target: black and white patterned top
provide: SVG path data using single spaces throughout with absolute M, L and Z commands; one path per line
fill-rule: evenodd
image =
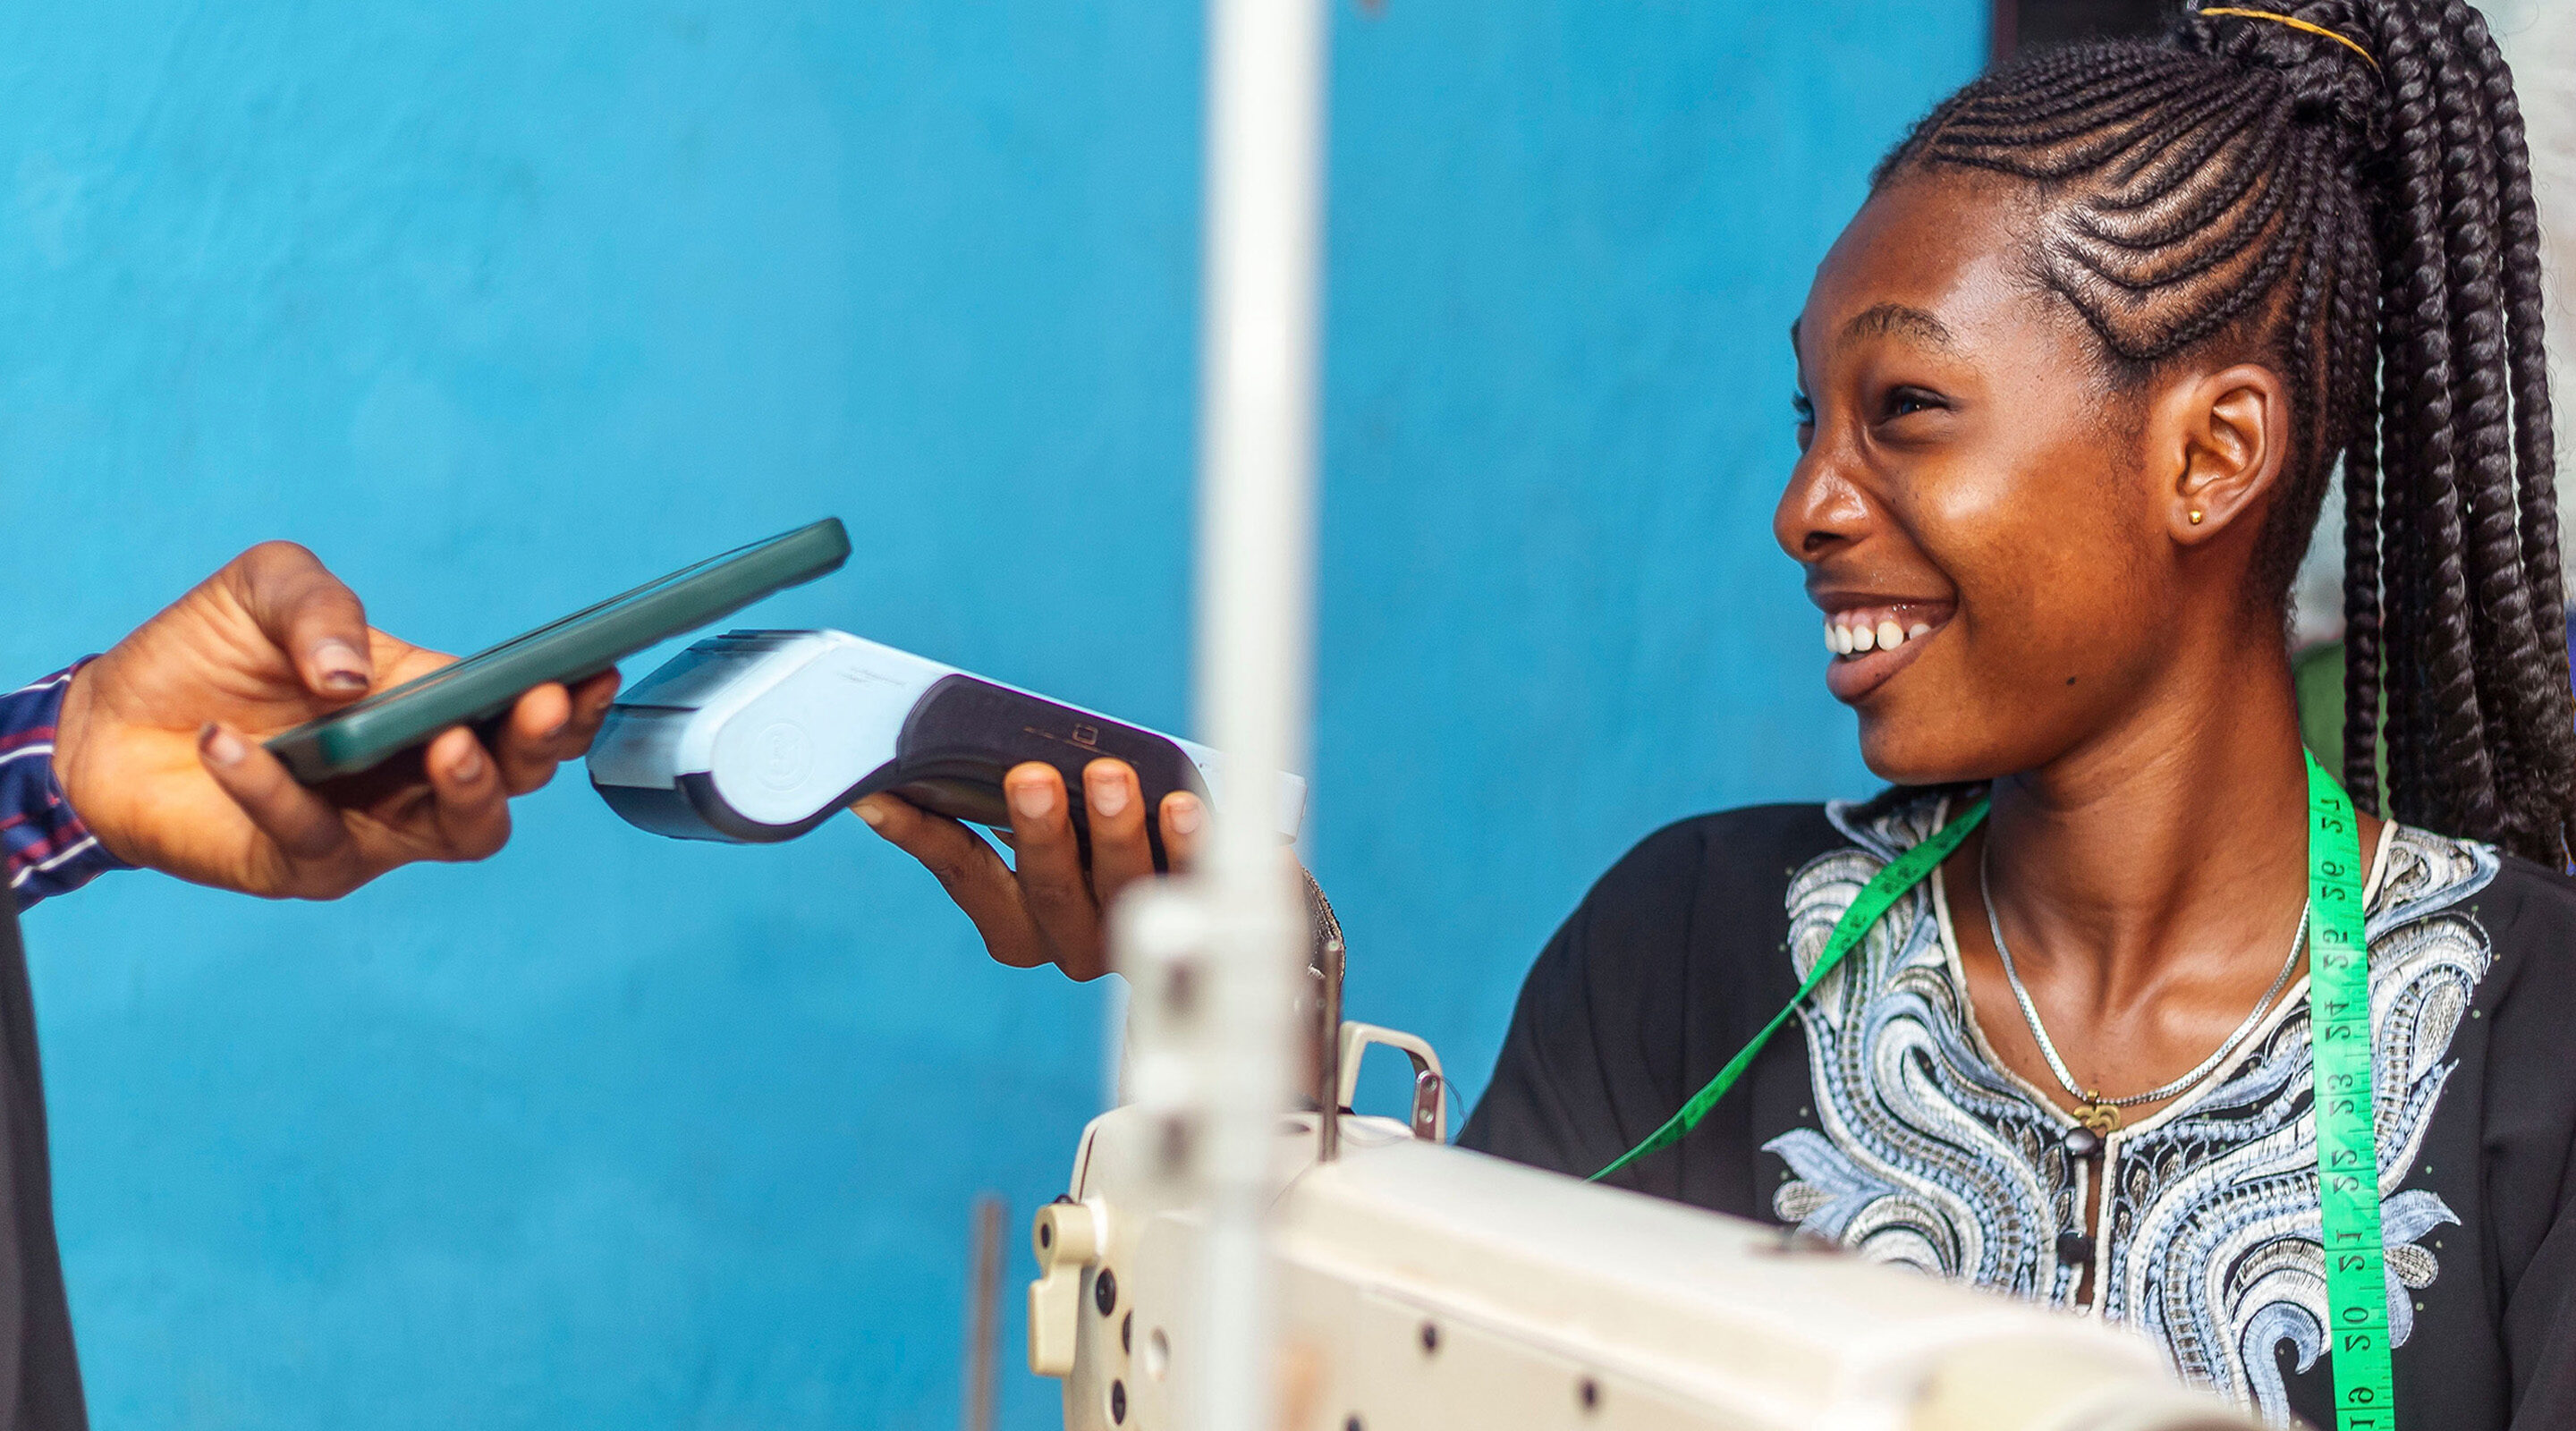
M 2295 984 L 2245 1048 L 2173 1104 L 2112 1134 L 2099 1160 L 2070 1159 L 2060 1141 L 2071 1120 L 1992 1055 L 1973 1017 L 1937 877 L 1894 905 L 1724 1103 L 1682 1145 L 1637 1164 L 1620 1181 L 1723 1211 L 1811 1228 L 1869 1256 L 2071 1308 L 2088 1269 L 2095 1293 L 2083 1312 L 2137 1327 L 2164 1347 L 2184 1376 L 2224 1392 L 2276 1424 L 2331 1424 L 2305 983 Z M 2384 845 L 2369 891 L 2378 1136 L 2401 1425 L 2447 1428 L 2576 1426 L 2576 956 L 2576 884 L 2483 846 L 2401 828 Z M 1662 1122 L 1789 997 L 1840 915 L 1879 866 L 1936 830 L 1946 808 L 1930 795 L 1848 807 L 1774 807 L 1705 817 L 1659 832 L 1602 880 L 1532 970 L 1494 1079 L 1461 1142 L 1537 1165 L 1589 1174 Z M 2095 1175 L 2105 1179 L 2098 1239 L 2080 1235 Z

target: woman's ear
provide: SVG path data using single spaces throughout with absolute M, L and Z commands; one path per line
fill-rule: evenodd
M 2281 474 L 2289 436 L 2290 406 L 2286 387 L 2272 370 L 2258 365 L 2240 364 L 2177 382 L 2158 403 L 2150 455 L 2160 478 L 2154 500 L 2165 510 L 2168 531 L 2181 545 L 2197 545 L 2260 517 Z

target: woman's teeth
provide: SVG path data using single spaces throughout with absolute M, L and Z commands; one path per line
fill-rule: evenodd
M 1825 639 L 1829 650 L 1838 656 L 1848 656 L 1880 649 L 1895 649 L 1908 641 L 1929 635 L 1933 628 L 1929 623 L 1918 621 L 1902 626 L 1894 616 L 1860 612 L 1848 612 L 1827 616 L 1825 624 Z

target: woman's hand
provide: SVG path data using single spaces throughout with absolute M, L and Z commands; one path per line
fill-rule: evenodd
M 1090 761 L 1083 776 L 1091 859 L 1086 871 L 1076 839 L 1063 780 L 1053 765 L 1027 762 L 1008 772 L 1003 785 L 1014 825 L 1006 839 L 1016 855 L 1016 871 L 966 825 L 885 794 L 868 796 L 851 807 L 864 822 L 926 866 L 979 930 L 993 959 L 1022 968 L 1053 962 L 1074 979 L 1089 980 L 1108 971 L 1104 913 L 1124 888 L 1154 873 L 1140 785 L 1131 766 L 1112 757 Z M 1172 870 L 1185 871 L 1205 812 L 1197 796 L 1176 790 L 1154 811 Z
M 617 688 L 613 670 L 568 690 L 552 683 L 521 695 L 490 748 L 463 727 L 442 732 L 418 756 L 318 790 L 298 783 L 258 740 L 453 661 L 368 627 L 359 599 L 300 545 L 271 541 L 244 553 L 75 675 L 57 722 L 55 772 L 72 807 L 105 847 L 122 859 L 196 882 L 271 897 L 332 898 L 412 860 L 479 860 L 501 849 L 510 831 L 508 799 L 546 784 L 558 763 L 585 752 Z

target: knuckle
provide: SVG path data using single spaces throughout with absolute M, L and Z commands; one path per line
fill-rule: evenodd
M 972 862 L 958 853 L 950 851 L 921 852 L 916 856 L 944 886 L 954 890 L 966 884 L 973 872 Z
M 1110 910 L 1136 880 L 1132 874 L 1120 873 L 1095 873 L 1095 891 L 1097 907 L 1104 911 Z
M 308 548 L 299 543 L 282 539 L 269 539 L 245 549 L 232 563 L 235 568 L 252 577 L 268 576 L 320 565 L 319 560 Z
M 299 860 L 324 860 L 336 855 L 342 847 L 344 830 L 335 823 L 324 821 L 280 822 L 287 828 L 273 836 L 278 846 L 286 855 Z
M 1089 904 L 1089 891 L 1080 881 L 1053 870 L 1022 871 L 1021 878 L 1026 896 L 1032 903 L 1053 909 Z

